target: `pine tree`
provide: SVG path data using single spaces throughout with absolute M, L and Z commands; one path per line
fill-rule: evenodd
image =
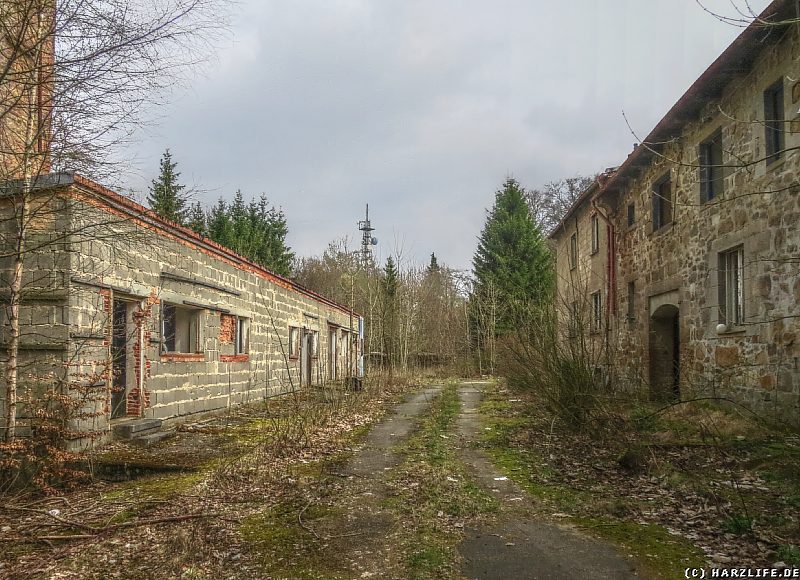
M 513 323 L 509 318 L 510 307 L 549 300 L 553 279 L 550 253 L 532 217 L 526 201 L 525 192 L 516 180 L 509 178 L 496 193 L 494 205 L 489 214 L 479 239 L 479 244 L 473 260 L 476 295 L 490 289 L 497 303 L 496 331 L 501 333 L 510 328 Z
M 160 173 L 157 179 L 153 179 L 147 199 L 150 208 L 163 218 L 182 224 L 186 218 L 186 208 L 187 200 L 184 193 L 185 186 L 179 183 L 180 173 L 176 171 L 177 163 L 172 161 L 170 150 L 166 149 L 160 162 Z
M 381 282 L 384 295 L 384 308 L 382 325 L 384 349 L 386 354 L 390 376 L 392 372 L 396 357 L 395 350 L 396 321 L 397 315 L 396 298 L 398 287 L 398 273 L 396 265 L 393 258 L 389 255 L 384 270 Z
M 436 253 L 431 253 L 430 258 L 430 262 L 428 268 L 428 272 L 434 272 L 439 271 L 440 267 L 438 263 L 438 260 L 435 254 Z
M 242 191 L 237 191 L 231 204 L 227 204 L 222 198 L 210 211 L 207 220 L 208 235 L 214 241 L 269 269 L 278 274 L 285 276 L 290 276 L 294 263 L 294 254 L 286 244 L 288 229 L 284 213 L 269 205 L 266 196 L 262 195 L 257 202 L 253 200 L 246 205 Z
M 397 291 L 398 279 L 398 272 L 393 258 L 389 255 L 384 270 L 384 276 L 382 282 L 384 291 L 387 297 L 391 301 L 393 301 Z
M 207 220 L 209 237 L 214 241 L 226 247 L 231 247 L 234 240 L 233 228 L 228 213 L 228 208 L 226 203 L 221 197 L 215 206 L 209 212 Z
M 208 236 L 208 231 L 206 213 L 201 203 L 198 201 L 192 204 L 187 214 L 186 226 L 202 236 Z

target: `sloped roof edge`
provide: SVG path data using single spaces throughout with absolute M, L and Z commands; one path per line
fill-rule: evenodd
M 307 288 L 292 280 L 276 273 L 242 256 L 226 247 L 198 234 L 191 229 L 161 217 L 153 211 L 122 195 L 113 191 L 90 179 L 73 172 L 62 172 L 35 176 L 33 186 L 37 189 L 52 189 L 64 187 L 75 186 L 94 195 L 105 204 L 127 213 L 133 217 L 144 221 L 157 230 L 161 230 L 176 235 L 198 247 L 206 248 L 213 253 L 234 263 L 242 269 L 254 272 L 278 285 L 306 296 L 349 315 L 359 316 L 355 311 Z
M 644 164 L 654 153 L 652 148 L 673 138 L 681 129 L 687 120 L 697 114 L 709 99 L 717 98 L 736 75 L 751 70 L 756 58 L 765 47 L 778 41 L 787 26 L 786 21 L 796 22 L 797 16 L 794 12 L 795 2 L 791 0 L 774 0 L 707 68 L 678 100 L 638 146 L 628 156 L 615 172 L 606 174 L 606 179 L 601 183 L 595 182 L 579 197 L 558 225 L 548 237 L 553 238 L 563 229 L 564 223 L 593 193 L 600 195 L 620 189 L 625 179 L 631 176 L 636 166 Z

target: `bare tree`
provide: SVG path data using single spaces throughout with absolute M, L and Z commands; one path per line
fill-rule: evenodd
M 26 285 L 41 286 L 42 271 L 29 267 L 26 261 L 50 247 L 61 247 L 75 236 L 119 235 L 119 228 L 109 227 L 103 233 L 99 224 L 74 226 L 62 220 L 69 202 L 53 192 L 45 175 L 52 170 L 76 170 L 95 178 L 108 177 L 116 166 L 111 162 L 117 146 L 128 139 L 146 118 L 147 107 L 161 102 L 189 69 L 207 57 L 211 41 L 224 29 L 223 0 L 0 0 L 0 182 L 2 206 L 0 229 L 5 311 L 4 377 L 6 385 L 4 407 L 4 440 L 15 438 L 19 381 L 20 313 Z
M 560 222 L 580 196 L 596 178 L 577 175 L 549 182 L 540 188 L 536 188 L 526 191 L 527 201 L 533 217 L 543 234 L 551 232 Z

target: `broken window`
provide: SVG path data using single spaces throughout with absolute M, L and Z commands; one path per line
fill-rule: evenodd
M 784 98 L 783 79 L 781 78 L 764 92 L 764 110 L 765 144 L 766 160 L 768 165 L 780 159 L 785 148 L 784 133 Z
M 602 299 L 600 291 L 591 294 L 592 314 L 592 323 L 591 328 L 593 332 L 599 332 L 602 328 L 603 315 L 602 310 Z
M 162 352 L 169 353 L 197 353 L 202 352 L 200 335 L 201 329 L 200 319 L 202 310 L 163 302 L 161 310 L 162 334 Z
M 719 320 L 729 328 L 743 324 L 744 319 L 744 289 L 743 285 L 744 273 L 744 254 L 742 245 L 719 254 Z
M 236 317 L 235 351 L 236 355 L 249 353 L 250 327 L 250 322 L 248 318 Z
M 569 260 L 570 268 L 573 269 L 577 266 L 577 233 L 573 233 L 570 239 L 569 256 Z
M 600 228 L 599 219 L 596 213 L 591 216 L 591 253 L 594 254 L 599 251 L 600 237 Z
M 300 329 L 296 327 L 289 327 L 289 337 L 288 354 L 290 358 L 298 358 L 300 350 Z
M 707 140 L 700 144 L 699 151 L 700 191 L 701 202 L 704 203 L 709 201 L 723 193 L 723 165 L 722 134 L 720 129 Z
M 653 231 L 656 231 L 672 222 L 672 208 L 673 204 L 671 186 L 668 174 L 653 185 L 652 196 L 652 209 Z

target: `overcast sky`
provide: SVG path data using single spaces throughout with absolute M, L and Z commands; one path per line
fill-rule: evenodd
M 357 244 L 357 224 L 368 202 L 382 258 L 401 247 L 406 259 L 426 263 L 431 252 L 452 267 L 468 268 L 492 195 L 508 175 L 530 188 L 561 177 L 592 174 L 622 162 L 636 140 L 622 118 L 623 111 L 642 138 L 742 29 L 718 21 L 693 0 L 493 0 L 241 0 L 234 9 L 231 32 L 206 72 L 174 95 L 170 106 L 160 111 L 161 119 L 130 147 L 139 169 L 127 179 L 140 198 L 157 172 L 160 155 L 169 146 L 186 183 L 202 189 L 201 199 L 209 203 L 242 189 L 246 197 L 263 193 L 287 214 L 290 244 L 299 255 L 320 254 L 330 241 L 347 235 Z M 706 0 L 706 5 L 732 15 L 729 0 Z M 767 6 L 767 0 L 749 2 L 756 12 Z

